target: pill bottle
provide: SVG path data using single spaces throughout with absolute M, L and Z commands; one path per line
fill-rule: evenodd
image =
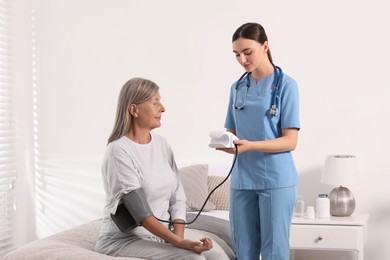
M 304 216 L 308 219 L 314 219 L 315 217 L 315 211 L 313 206 L 308 206 L 306 210 L 306 215 Z
M 316 202 L 316 208 L 317 218 L 329 218 L 330 216 L 330 201 L 327 194 L 319 194 L 317 199 Z

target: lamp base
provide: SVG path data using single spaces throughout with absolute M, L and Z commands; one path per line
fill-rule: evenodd
M 356 203 L 355 204 L 355 199 L 352 193 L 348 188 L 340 186 L 335 188 L 331 191 L 329 195 L 330 205 L 330 212 L 332 216 L 341 216 L 339 217 L 349 216 L 354 212 Z

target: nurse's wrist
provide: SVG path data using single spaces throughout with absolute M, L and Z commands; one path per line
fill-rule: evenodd
M 256 151 L 258 148 L 259 144 L 258 143 L 260 142 L 255 142 L 251 141 L 253 142 L 248 142 L 248 147 L 247 151 Z
M 249 147 L 251 151 L 262 151 L 262 141 L 255 141 L 257 142 L 252 142 L 250 143 L 250 147 Z

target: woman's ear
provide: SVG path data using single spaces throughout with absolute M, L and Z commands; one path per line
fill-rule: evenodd
M 128 106 L 128 110 L 130 114 L 134 117 L 138 117 L 137 108 L 136 104 L 131 104 Z

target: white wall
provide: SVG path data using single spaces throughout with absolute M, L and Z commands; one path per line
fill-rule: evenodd
M 359 185 L 351 188 L 357 200 L 356 212 L 370 213 L 369 232 L 370 259 L 390 259 L 390 252 L 386 245 L 386 236 L 390 228 L 390 190 L 388 186 L 390 169 L 386 156 L 389 143 L 390 111 L 384 106 L 390 97 L 387 70 L 390 56 L 387 26 L 390 22 L 384 0 L 362 1 L 339 1 L 333 0 L 322 2 L 305 0 L 291 1 L 180 1 L 76 0 L 56 1 L 25 1 L 30 19 L 25 20 L 27 39 L 34 47 L 26 55 L 27 61 L 32 57 L 31 77 L 25 85 L 32 91 L 31 98 L 38 106 L 31 106 L 31 101 L 26 102 L 26 115 L 33 123 L 36 138 L 33 143 L 34 167 L 32 174 L 36 183 L 36 232 L 39 237 L 100 217 L 104 198 L 99 169 L 107 138 L 112 128 L 119 89 L 131 77 L 139 76 L 154 80 L 161 88 L 162 100 L 167 109 L 158 132 L 166 137 L 172 146 L 179 164 L 196 162 L 229 165 L 231 157 L 208 148 L 209 132 L 223 128 L 230 85 L 241 75 L 242 70 L 231 51 L 231 35 L 238 26 L 248 21 L 260 22 L 266 29 L 275 63 L 298 81 L 301 100 L 301 128 L 298 147 L 294 155 L 301 180 L 298 191 L 305 196 L 306 205 L 314 204 L 317 193 L 328 192 L 333 188 L 319 183 L 325 155 L 335 153 L 355 154 L 359 159 L 361 174 Z M 352 259 L 353 254 L 340 253 L 336 256 L 323 252 L 315 254 L 315 259 Z M 300 252 L 301 259 L 309 259 L 311 253 Z

